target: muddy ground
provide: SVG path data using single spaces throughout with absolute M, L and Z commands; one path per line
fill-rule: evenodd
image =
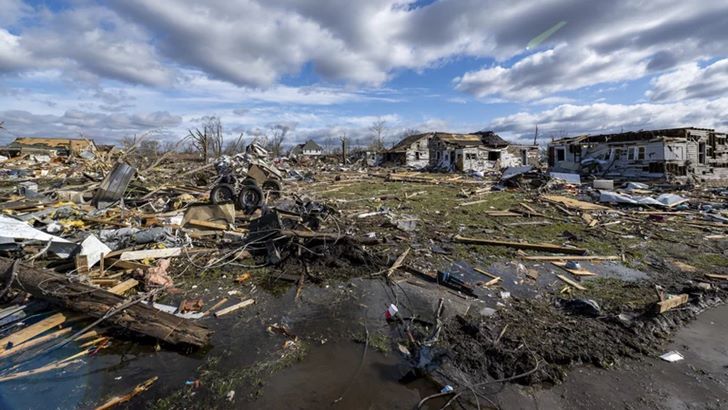
M 132 400 L 125 408 L 191 409 L 202 408 L 415 408 L 422 398 L 438 392 L 444 383 L 463 393 L 451 405 L 470 408 L 595 408 L 725 408 L 728 392 L 725 387 L 727 356 L 721 340 L 725 332 L 723 283 L 705 278 L 704 273 L 728 274 L 728 240 L 705 238 L 710 234 L 725 234 L 725 228 L 700 227 L 683 218 L 656 220 L 624 208 L 617 212 L 594 213 L 601 223 L 591 229 L 577 213 L 569 215 L 531 193 L 519 191 L 494 192 L 462 199 L 463 186 L 389 182 L 369 177 L 364 180 L 313 183 L 301 188 L 309 195 L 337 207 L 349 233 L 381 237 L 383 244 L 368 248 L 372 263 L 311 261 L 303 288 L 297 297 L 296 283 L 280 276 L 300 275 L 303 267 L 293 261 L 280 268 L 245 269 L 232 266 L 206 271 L 195 270 L 182 260 L 177 261 L 175 282 L 182 292 L 164 298 L 171 305 L 186 297 L 202 297 L 208 306 L 223 297 L 256 299 L 256 305 L 226 317 L 202 319 L 214 332 L 212 347 L 200 352 L 174 351 L 128 335 L 115 338 L 114 345 L 78 366 L 54 375 L 0 384 L 0 408 L 89 408 L 114 394 L 121 394 L 154 374 L 160 378 L 152 389 Z M 459 244 L 452 241 L 453 234 L 495 239 L 543 242 L 586 248 L 593 255 L 617 255 L 622 260 L 581 264 L 597 276 L 583 279 L 584 291 L 569 289 L 555 275 L 564 272 L 547 262 L 522 260 L 523 253 L 510 248 Z M 421 340 L 432 333 L 438 299 L 444 299 L 443 329 L 434 348 L 437 358 L 429 374 L 410 377 L 415 349 L 401 324 L 384 320 L 384 311 L 391 302 L 397 304 L 403 317 L 410 319 L 412 335 Z M 388 280 L 373 274 L 386 268 L 407 246 L 412 248 L 406 264 L 421 270 L 447 270 L 475 288 L 474 298 L 400 270 Z M 670 294 L 689 293 L 690 304 L 662 315 L 653 314 L 657 285 Z M 494 217 L 486 213 L 518 207 L 525 202 L 544 216 Z M 601 308 L 595 316 L 569 305 L 569 301 L 594 300 Z M 674 348 L 687 357 L 680 363 L 665 363 L 654 357 Z M 490 279 L 473 270 L 478 267 L 503 278 L 497 286 L 481 286 Z M 412 232 L 395 226 L 401 219 L 416 220 Z M 428 402 L 424 408 L 439 408 L 452 396 Z M 359 218 L 358 214 L 387 209 L 391 214 Z M 232 279 L 247 271 L 253 278 L 241 285 Z M 524 373 L 529 374 L 504 384 L 492 381 Z M 469 387 L 481 383 L 477 404 Z M 52 404 L 38 406 L 39 393 Z M 461 203 L 476 200 L 484 201 L 463 207 Z M 711 200 L 699 197 L 696 204 Z

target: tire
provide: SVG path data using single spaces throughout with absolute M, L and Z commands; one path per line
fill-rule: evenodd
M 277 199 L 281 197 L 282 187 L 281 183 L 279 181 L 272 179 L 268 179 L 262 184 L 262 188 L 268 199 Z
M 235 200 L 235 191 L 233 186 L 228 184 L 218 184 L 211 190 L 210 195 L 210 199 L 213 204 L 218 204 L 226 202 L 230 202 Z
M 252 185 L 244 185 L 241 190 L 237 197 L 237 206 L 247 214 L 251 214 L 263 204 L 264 196 L 263 191 L 259 187 Z
M 242 185 L 247 186 L 257 186 L 257 182 L 252 178 L 246 178 L 242 181 Z

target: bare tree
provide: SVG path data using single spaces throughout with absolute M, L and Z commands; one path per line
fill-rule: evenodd
M 414 135 L 417 135 L 422 133 L 420 130 L 412 128 L 407 128 L 409 129 L 405 129 L 402 133 L 402 137 L 406 137 Z
M 293 128 L 291 125 L 283 124 L 276 124 L 271 126 L 271 135 L 268 141 L 267 150 L 275 157 L 279 157 L 282 153 L 282 145 L 285 140 L 287 135 Z
M 245 147 L 245 133 L 240 133 L 240 135 L 234 140 L 226 142 L 223 152 L 227 155 L 234 155 L 238 153 L 243 152 Z
M 159 150 L 160 146 L 159 141 L 155 140 L 148 139 L 141 142 L 139 146 L 138 153 L 141 157 L 146 158 L 152 160 L 156 159 L 159 154 Z
M 380 118 L 372 123 L 372 124 L 369 128 L 372 138 L 369 148 L 374 151 L 381 151 L 385 149 L 384 142 L 384 134 L 386 131 L 386 121 Z
M 193 145 L 198 152 L 202 153 L 203 159 L 206 163 L 209 158 L 221 156 L 224 143 L 224 139 L 223 135 L 222 126 L 219 118 L 215 116 L 202 117 L 204 122 L 202 130 L 197 127 L 194 131 L 188 130 Z

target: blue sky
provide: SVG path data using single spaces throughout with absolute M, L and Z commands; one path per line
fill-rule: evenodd
M 388 142 L 395 142 L 405 130 L 465 132 L 489 128 L 512 140 L 531 140 L 536 125 L 544 142 L 549 137 L 620 130 L 682 126 L 728 128 L 728 58 L 728 4 L 724 1 L 705 1 L 697 5 L 671 0 L 602 2 L 578 0 L 521 1 L 491 0 L 372 0 L 365 2 L 343 2 L 336 0 L 286 0 L 210 1 L 174 0 L 42 1 L 0 0 L 0 122 L 0 144 L 22 135 L 87 136 L 109 143 L 126 136 L 151 132 L 161 140 L 176 141 L 211 114 L 220 117 L 228 136 L 269 134 L 274 126 L 284 125 L 290 129 L 288 143 L 346 135 L 364 144 L 371 138 L 370 125 L 377 120 L 386 120 Z M 526 49 L 530 41 L 553 27 L 559 28 L 534 48 Z

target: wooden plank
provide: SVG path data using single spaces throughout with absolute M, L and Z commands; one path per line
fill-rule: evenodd
M 220 230 L 226 230 L 228 229 L 228 225 L 223 223 L 219 223 L 207 221 L 196 219 L 192 219 L 188 221 L 188 225 L 189 224 L 206 228 Z
M 565 262 L 553 261 L 552 264 L 576 276 L 596 276 L 596 274 L 587 270 L 583 269 L 571 269 L 566 267 L 567 263 Z
M 139 282 L 135 279 L 132 278 L 118 284 L 108 289 L 109 292 L 114 294 L 121 295 L 138 285 Z
M 508 211 L 485 211 L 484 214 L 488 216 L 497 217 L 519 217 L 523 216 L 522 214 L 514 212 Z
M 13 347 L 22 343 L 63 323 L 67 320 L 67 316 L 62 313 L 57 313 L 53 315 L 0 339 L 0 352 L 3 352 L 9 348 Z
M 669 310 L 684 304 L 686 304 L 689 298 L 688 294 L 682 294 L 674 296 L 662 301 L 657 302 L 658 309 L 658 313 L 663 313 Z
M 455 242 L 494 246 L 503 246 L 518 249 L 536 250 L 549 252 L 582 255 L 588 252 L 584 249 L 578 248 L 572 248 L 551 244 L 538 244 L 514 242 L 464 237 L 460 235 L 456 235 L 453 239 Z
M 473 270 L 479 273 L 489 277 L 492 279 L 500 279 L 500 277 L 498 276 L 481 269 L 477 268 L 478 267 L 473 267 Z
M 139 394 L 147 390 L 159 379 L 155 376 L 134 387 L 132 391 L 122 396 L 115 396 L 110 399 L 103 404 L 95 408 L 95 410 L 107 410 L 120 404 L 127 402 Z
M 388 278 L 401 266 L 408 255 L 410 251 L 410 247 L 407 247 L 398 257 L 392 265 L 387 271 L 386 276 Z
M 716 274 L 706 273 L 705 276 L 712 279 L 724 280 L 728 280 L 728 275 Z
M 254 303 L 254 299 L 248 299 L 228 307 L 220 310 L 214 313 L 215 318 L 216 317 L 220 317 L 235 311 L 253 304 Z
M 573 256 L 541 255 L 533 256 L 521 256 L 521 259 L 528 260 L 542 261 L 575 260 L 621 260 L 620 256 L 588 256 L 584 255 L 580 256 L 579 255 Z
M 561 274 L 557 274 L 556 276 L 563 281 L 569 285 L 577 289 L 582 290 L 586 290 L 586 288 L 578 283 L 572 280 Z
M 17 345 L 11 348 L 4 351 L 0 352 L 0 359 L 6 358 L 22 351 L 28 350 L 30 348 L 65 335 L 69 334 L 73 329 L 70 327 L 65 327 L 67 328 L 60 329 L 43 336 L 38 337 Z
M 573 198 L 568 197 L 559 195 L 542 195 L 541 198 L 549 202 L 555 203 L 562 204 L 567 207 L 584 211 L 585 210 L 609 210 L 610 208 L 600 205 L 588 202 L 577 200 Z
M 122 261 L 128 261 L 149 259 L 166 258 L 173 257 L 181 255 L 181 248 L 163 248 L 161 249 L 154 249 L 134 251 L 127 251 L 121 254 L 119 259 Z

